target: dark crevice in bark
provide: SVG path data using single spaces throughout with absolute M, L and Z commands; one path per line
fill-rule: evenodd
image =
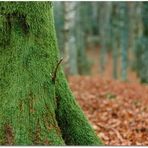
M 33 142 L 35 145 L 39 145 L 41 143 L 40 134 L 40 129 L 41 131 L 39 124 L 39 120 L 38 118 L 36 126 L 36 130 L 35 130 L 33 138 Z
M 67 144 L 66 141 L 65 136 L 64 136 L 61 128 L 59 118 L 60 120 L 59 116 L 59 112 L 58 114 L 59 110 L 60 102 L 60 97 L 56 96 L 55 95 L 56 101 L 57 106 L 55 112 L 55 117 L 59 128 L 61 133 L 61 135 L 65 143 L 66 144 Z
M 3 35 L 1 40 L 2 42 L 0 44 L 1 45 L 5 48 L 4 49 L 10 45 L 11 30 L 12 27 L 11 22 L 11 15 L 9 14 L 4 14 L 6 15 L 1 15 L 2 21 L 3 26 L 2 26 L 1 30 Z
M 17 21 L 19 26 L 20 26 L 21 29 L 24 34 L 28 34 L 29 32 L 29 25 L 26 20 L 26 16 L 17 12 L 16 13 L 12 13 L 11 16 L 13 20 L 13 21 Z
M 11 126 L 6 124 L 4 127 L 5 139 L 5 145 L 13 145 L 13 138 L 14 140 L 13 132 Z

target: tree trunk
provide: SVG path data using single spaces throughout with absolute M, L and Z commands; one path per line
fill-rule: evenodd
M 120 31 L 119 24 L 119 7 L 118 3 L 113 3 L 112 6 L 112 13 L 111 22 L 112 28 L 111 26 L 112 35 L 111 39 L 112 43 L 112 49 L 113 65 L 113 78 L 116 79 L 118 78 L 118 64 L 119 48 L 119 40 L 120 36 L 119 35 Z
M 121 42 L 120 40 L 121 48 L 121 65 L 122 63 L 121 68 L 121 76 L 123 81 L 126 81 L 127 80 L 127 76 L 128 60 L 128 10 L 127 3 L 125 2 L 121 2 L 120 5 L 120 17 L 121 23 L 120 21 L 121 25 Z
M 130 33 L 129 40 L 129 48 L 130 62 L 129 60 L 132 70 L 136 70 L 136 66 L 138 65 L 136 65 L 138 58 L 139 60 L 138 56 L 136 59 L 135 55 L 136 56 L 135 52 L 136 54 L 137 46 L 136 48 L 139 39 L 142 35 L 143 26 L 142 25 L 142 13 L 141 15 L 142 9 L 142 2 L 130 2 L 128 6 L 129 8 L 129 21 L 130 19 L 129 24 L 129 35 Z
M 64 40 L 63 28 L 64 24 L 64 15 L 63 6 L 63 2 L 61 1 L 53 1 L 54 14 L 55 24 L 56 32 L 58 41 L 58 45 L 60 52 L 61 55 L 64 55 L 64 48 L 63 44 Z
M 99 54 L 99 58 L 100 74 L 103 74 L 105 70 L 105 68 L 107 61 L 107 57 L 108 45 L 110 38 L 109 39 L 110 27 L 110 20 L 112 8 L 112 2 L 102 2 L 102 7 L 100 11 L 99 23 L 100 35 L 100 44 L 101 46 Z
M 76 21 L 77 25 L 77 27 L 75 33 L 76 31 L 76 37 L 77 49 L 77 53 L 78 57 L 77 58 L 78 72 L 81 76 L 82 75 L 90 74 L 90 63 L 86 53 L 87 38 L 85 32 L 85 25 L 83 24 L 84 22 L 83 17 L 84 19 L 84 15 L 83 15 L 85 11 L 84 7 L 86 6 L 86 3 L 82 2 L 79 2 L 77 9 L 77 13 L 78 12 L 76 16 L 77 20 L 76 19 L 77 23 Z M 90 4 L 89 5 L 90 7 Z M 86 13 L 85 14 L 86 16 Z
M 51 2 L 0 2 L 0 54 L 0 93 L 0 144 L 6 145 L 37 145 L 35 144 L 44 145 L 97 145 L 101 144 L 88 122 L 74 98 L 69 88 L 62 70 L 59 66 L 57 73 L 56 71 L 58 61 L 58 56 L 57 43 L 55 33 L 52 10 L 52 6 Z
M 75 30 L 76 14 L 76 10 L 77 2 L 63 2 L 64 8 L 64 58 L 65 68 L 66 74 L 70 74 L 73 75 L 78 73 L 77 60 L 77 56 L 76 39 L 74 33 L 75 32 L 74 28 Z
M 147 51 L 148 43 L 148 18 L 147 20 L 148 16 L 148 3 L 144 2 L 142 2 L 142 22 L 143 28 L 141 36 L 139 36 L 139 39 L 137 43 L 136 55 L 137 59 L 137 68 L 138 74 L 142 83 L 148 83 L 148 59 L 147 61 L 148 57 L 148 49 Z

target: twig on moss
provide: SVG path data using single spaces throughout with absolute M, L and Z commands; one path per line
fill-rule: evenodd
M 55 83 L 57 71 L 59 66 L 63 60 L 63 58 L 61 58 L 57 64 L 55 69 L 52 75 L 52 81 Z

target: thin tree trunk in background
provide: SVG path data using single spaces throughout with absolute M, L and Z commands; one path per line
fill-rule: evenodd
M 121 46 L 121 76 L 123 81 L 126 81 L 127 80 L 127 76 L 128 60 L 128 20 L 129 22 L 128 17 L 128 10 L 127 3 L 125 2 L 120 2 L 120 17 L 121 33 L 121 42 L 120 40 Z
M 137 24 L 135 23 L 137 23 L 136 20 L 137 15 L 136 14 L 136 8 L 137 2 L 129 2 L 128 6 L 129 12 L 128 10 L 129 20 L 130 20 L 129 23 L 129 35 L 130 33 L 129 40 L 129 51 L 132 51 L 133 48 L 136 35 L 136 31 L 137 27 L 136 29 Z
M 98 4 L 99 6 L 98 2 L 93 1 L 91 4 L 92 4 L 92 10 L 93 8 L 92 13 L 93 11 L 92 15 L 93 19 L 97 21 L 98 13 Z
M 137 33 L 138 37 L 142 36 L 143 32 L 143 28 L 142 17 L 142 4 L 143 6 L 142 2 L 138 2 L 136 12 L 137 16 L 136 14 L 137 18 L 136 16 L 137 23 L 136 21 L 137 27 Z
M 78 73 L 77 64 L 77 55 L 76 40 L 74 31 L 76 26 L 75 27 L 76 23 L 76 10 L 77 2 L 63 2 L 64 8 L 64 31 L 63 29 L 64 33 L 64 58 L 65 66 L 65 70 L 67 74 L 76 74 Z
M 102 2 L 101 5 L 102 5 L 100 9 L 101 9 L 100 12 L 99 22 L 100 38 L 100 42 L 101 48 L 100 47 L 99 57 L 100 72 L 102 75 L 105 69 L 105 67 L 107 60 L 107 53 L 109 40 L 110 24 L 110 20 L 112 8 L 112 2 Z
M 113 50 L 113 75 L 114 79 L 117 79 L 118 77 L 118 54 L 119 56 L 118 51 L 118 44 L 116 43 L 114 43 Z
M 119 48 L 119 36 L 120 38 L 119 33 L 120 33 L 119 22 L 119 5 L 116 3 L 111 4 L 113 5 L 112 12 L 112 38 L 111 36 L 112 43 L 112 47 L 113 63 L 113 78 L 116 79 L 118 78 L 118 64 Z
M 139 76 L 138 68 L 139 70 L 138 66 L 139 68 L 138 58 L 139 60 L 139 55 L 137 55 L 137 50 L 141 50 L 140 49 L 140 48 L 138 49 L 138 46 L 140 39 L 143 35 L 143 30 L 142 15 L 142 2 L 136 2 L 135 10 L 134 15 L 135 13 L 135 23 L 134 21 L 135 29 L 135 37 L 133 43 L 133 48 L 132 50 L 134 54 L 133 54 L 134 56 L 132 62 L 133 60 L 133 65 L 132 63 L 134 70 L 136 70 L 138 74 Z
M 148 59 L 147 61 L 148 57 L 148 49 L 147 51 L 148 43 L 148 3 L 146 2 L 142 2 L 142 20 L 143 28 L 143 32 L 141 37 L 139 37 L 137 49 L 136 53 L 137 57 L 137 69 L 140 79 L 142 83 L 148 83 Z
M 132 66 L 132 70 L 134 68 L 135 70 L 136 66 L 135 68 L 136 65 L 135 63 L 136 63 L 135 55 L 136 49 L 136 45 L 139 38 L 140 36 L 141 38 L 142 32 L 142 27 L 143 29 L 142 22 L 142 14 L 141 16 L 142 8 L 142 2 L 129 2 L 129 6 L 128 4 L 129 10 L 129 21 L 130 19 L 129 24 L 129 35 L 130 33 L 129 40 L 129 49 L 130 61 L 129 65 Z
M 80 13 L 85 9 L 82 9 L 83 6 L 81 7 L 81 2 L 79 2 L 77 11 L 76 22 L 77 20 L 76 35 L 77 48 L 78 56 L 78 73 L 81 75 L 89 74 L 90 72 L 90 64 L 88 60 L 87 53 L 86 55 L 87 42 L 85 31 L 85 26 L 81 25 L 84 23 L 83 20 L 83 15 Z M 83 5 L 83 2 L 82 4 Z
M 63 2 L 61 1 L 55 1 L 53 2 L 54 14 L 55 24 L 57 39 L 58 37 L 58 46 L 60 50 L 60 54 L 63 56 L 64 54 L 64 50 L 63 52 L 64 48 L 63 49 L 64 44 L 63 46 L 64 40 L 63 28 L 64 24 L 64 13 L 63 8 L 64 10 Z

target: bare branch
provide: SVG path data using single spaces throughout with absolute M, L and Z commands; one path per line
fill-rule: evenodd
M 61 58 L 57 64 L 55 69 L 52 75 L 52 81 L 55 83 L 57 71 L 59 66 L 63 60 L 63 58 Z

